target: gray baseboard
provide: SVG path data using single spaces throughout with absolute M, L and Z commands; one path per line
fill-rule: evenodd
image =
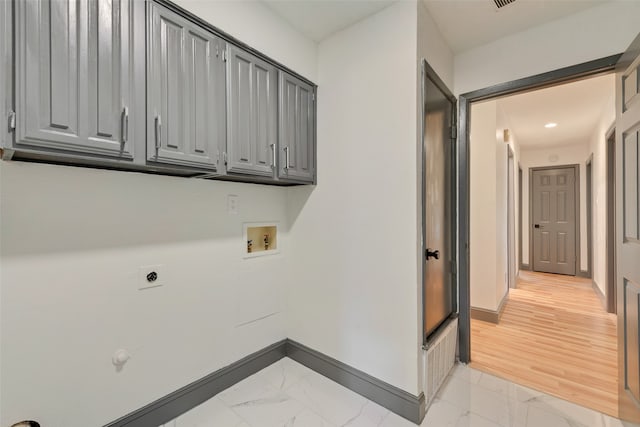
M 498 324 L 503 313 L 505 305 L 508 300 L 508 292 L 503 298 L 497 310 L 495 311 L 482 308 L 470 307 L 470 317 L 473 319 L 493 323 Z
M 520 263 L 520 270 L 527 271 L 531 271 L 531 268 L 529 264 Z
M 607 311 L 608 311 L 607 302 L 607 300 L 605 296 L 602 292 L 597 283 L 595 280 L 592 280 L 592 286 L 595 292 L 602 304 L 603 308 Z
M 415 396 L 339 361 L 291 340 L 287 340 L 287 356 L 301 364 L 359 394 L 416 424 L 420 424 L 424 418 L 426 411 L 426 403 L 424 393 Z
M 417 424 L 421 424 L 426 412 L 426 404 L 424 394 L 415 396 L 328 356 L 289 339 L 285 339 L 263 349 L 182 388 L 108 424 L 104 427 L 153 427 L 163 425 L 211 398 L 222 391 L 285 357 L 289 357 L 305 366 L 401 416 Z
M 160 426 L 176 418 L 182 414 L 208 400 L 217 394 L 286 356 L 286 340 L 281 341 L 256 352 L 240 360 L 151 403 L 105 426 L 106 427 L 153 427 Z
M 575 275 L 578 277 L 587 278 L 591 278 L 591 272 L 582 270 L 579 270 L 577 274 Z

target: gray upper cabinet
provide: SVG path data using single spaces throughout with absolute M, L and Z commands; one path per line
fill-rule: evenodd
M 228 113 L 227 160 L 227 172 L 254 175 L 273 176 L 276 165 L 277 123 L 277 71 L 274 66 L 243 50 L 230 46 L 228 57 L 228 86 L 227 91 Z
M 314 87 L 292 76 L 284 71 L 280 71 L 279 119 L 280 165 L 278 172 L 278 178 L 285 180 L 309 183 L 315 182 L 315 100 L 315 94 Z
M 129 108 L 132 77 L 130 62 L 130 0 L 57 1 L 53 0 L 15 1 L 15 62 L 16 78 L 15 95 L 17 118 L 15 148 L 41 149 L 129 159 L 133 158 L 133 147 L 128 134 L 128 124 L 131 119 Z
M 12 54 L 11 50 L 12 44 L 12 39 L 2 35 L 11 34 L 11 18 L 12 14 L 11 9 L 13 2 L 3 0 L 0 4 L 0 124 L 0 147 L 11 147 L 11 129 L 15 123 L 12 112 L 13 106 L 9 94 L 12 90 Z
M 177 14 L 153 2 L 149 2 L 148 16 L 147 79 L 147 158 L 154 162 L 216 170 L 219 157 L 219 146 L 224 142 L 226 117 L 225 102 L 225 66 L 223 56 L 226 43 L 213 34 L 183 18 Z
M 316 178 L 316 124 L 315 85 L 167 0 L 0 0 L 0 146 L 4 160 L 34 160 L 250 182 L 285 185 L 314 183 Z

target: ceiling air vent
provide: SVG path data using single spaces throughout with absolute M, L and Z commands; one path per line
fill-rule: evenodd
M 508 5 L 516 1 L 514 0 L 493 0 L 498 9 L 499 9 Z

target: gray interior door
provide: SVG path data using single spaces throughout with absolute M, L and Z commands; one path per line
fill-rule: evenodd
M 455 102 L 432 70 L 426 67 L 423 79 L 423 118 L 424 122 L 423 135 L 423 243 L 425 248 L 423 293 L 424 303 L 424 336 L 425 340 L 454 312 L 453 295 L 453 286 L 451 266 L 452 256 L 451 240 L 452 224 L 452 178 L 453 150 L 452 137 L 453 117 Z
M 616 167 L 617 255 L 617 283 L 619 378 L 619 412 L 621 418 L 640 423 L 640 166 L 640 34 L 617 65 L 616 116 Z
M 276 154 L 277 134 L 277 70 L 273 66 L 249 53 L 230 45 L 228 64 L 228 91 L 227 98 L 229 115 L 228 120 L 227 157 L 227 172 L 269 176 L 274 175 Z
M 153 161 L 215 170 L 217 166 L 219 145 L 223 141 L 225 134 L 225 69 L 223 55 L 225 43 L 217 37 L 158 4 L 149 2 L 147 81 L 148 89 L 147 120 L 148 158 Z
M 315 96 L 312 86 L 280 70 L 280 77 L 279 82 L 280 86 L 279 103 L 280 127 L 280 166 L 278 175 L 282 179 L 286 179 L 305 182 L 313 182 L 315 174 Z
M 131 69 L 129 65 L 130 51 L 130 0 L 62 1 L 34 0 L 14 2 L 16 9 L 16 95 L 18 119 L 16 144 L 91 154 L 132 158 L 133 145 L 129 141 L 126 124 L 130 101 Z
M 532 209 L 533 271 L 571 275 L 576 275 L 576 196 L 575 192 L 576 178 L 575 168 L 571 167 L 559 167 L 561 168 L 533 170 L 532 177 Z

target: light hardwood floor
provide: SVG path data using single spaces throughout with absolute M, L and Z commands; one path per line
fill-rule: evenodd
M 521 271 L 516 289 L 511 289 L 500 323 L 494 324 L 475 320 L 471 320 L 471 367 L 485 371 L 531 388 L 539 390 L 613 416 L 617 416 L 617 345 L 615 316 L 606 312 L 591 285 L 591 280 L 574 277 Z

